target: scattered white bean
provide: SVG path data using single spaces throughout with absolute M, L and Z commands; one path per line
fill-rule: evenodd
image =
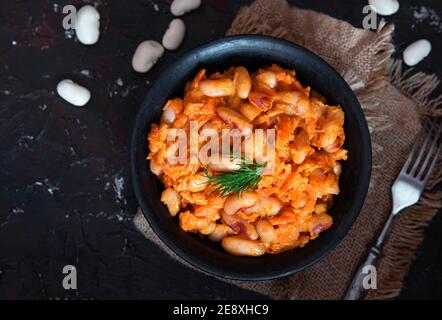
M 170 50 L 174 50 L 178 48 L 181 44 L 184 38 L 185 32 L 185 26 L 184 22 L 180 19 L 176 19 L 172 20 L 162 39 L 162 44 L 166 49 Z
M 399 2 L 396 0 L 368 0 L 368 3 L 373 6 L 375 11 L 379 14 L 384 16 L 388 16 L 393 14 L 397 12 L 399 9 Z
M 142 73 L 149 71 L 163 54 L 164 53 L 164 49 L 161 44 L 157 42 L 152 40 L 147 40 L 149 41 L 144 41 L 140 43 L 135 51 L 134 55 L 132 59 L 132 66 L 135 71 Z
M 83 106 L 89 101 L 91 96 L 90 91 L 86 88 L 81 86 L 69 79 L 66 79 L 59 82 L 57 86 L 57 92 L 63 99 L 76 106 Z
M 174 0 L 172 4 L 170 9 L 172 14 L 175 16 L 181 16 L 188 12 L 189 12 L 198 8 L 201 4 L 201 0 Z
M 405 63 L 409 66 L 413 66 L 420 62 L 422 60 L 427 56 L 428 56 L 432 48 L 432 47 L 431 43 L 427 40 L 425 39 L 421 39 L 411 44 L 404 50 L 403 55 L 403 59 Z
M 100 33 L 100 16 L 97 10 L 93 6 L 89 5 L 85 5 L 77 12 L 75 30 L 78 40 L 82 43 L 86 45 L 90 45 L 95 44 L 98 40 Z

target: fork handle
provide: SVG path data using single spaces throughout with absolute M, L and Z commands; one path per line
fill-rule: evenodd
M 367 274 L 363 272 L 364 267 L 368 265 L 376 266 L 379 258 L 381 255 L 381 251 L 375 246 L 370 248 L 368 255 L 366 259 L 359 267 L 355 274 L 351 284 L 348 289 L 346 294 L 344 298 L 346 300 L 359 300 L 363 298 L 367 290 L 363 287 L 363 282 Z
M 396 216 L 395 214 L 391 213 L 382 230 L 378 237 L 375 245 L 370 248 L 368 255 L 365 261 L 361 264 L 356 272 L 350 285 L 347 290 L 344 300 L 359 300 L 363 298 L 366 294 L 366 290 L 363 286 L 363 281 L 367 274 L 363 272 L 364 267 L 368 265 L 375 266 L 377 265 L 378 261 L 382 254 L 382 248 L 384 243 L 388 237 Z

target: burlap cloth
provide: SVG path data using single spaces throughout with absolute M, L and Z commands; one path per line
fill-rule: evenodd
M 263 34 L 284 38 L 306 47 L 320 56 L 333 66 L 346 80 L 355 92 L 364 110 L 370 128 L 373 145 L 373 173 L 369 192 L 363 209 L 354 225 L 346 237 L 332 253 L 303 272 L 281 280 L 257 282 L 227 281 L 243 288 L 253 290 L 273 298 L 284 299 L 341 299 L 358 265 L 366 256 L 368 247 L 376 238 L 391 209 L 391 195 L 390 188 L 399 171 L 420 127 L 420 120 L 427 116 L 441 116 L 441 98 L 430 100 L 429 96 L 439 83 L 436 77 L 419 73 L 412 75 L 401 72 L 401 61 L 393 62 L 390 57 L 395 48 L 391 42 L 393 26 L 380 25 L 377 32 L 358 29 L 347 23 L 317 12 L 291 7 L 283 0 L 258 0 L 250 6 L 240 10 L 227 34 Z M 398 295 L 415 251 L 422 239 L 424 229 L 441 205 L 441 192 L 430 191 L 442 177 L 442 169 L 439 163 L 429 188 L 420 203 L 402 214 L 398 220 L 384 249 L 384 255 L 378 267 L 378 290 L 370 290 L 366 299 L 390 298 Z M 147 237 L 175 258 L 186 264 L 166 247 L 153 232 L 142 214 L 138 212 L 134 220 L 136 227 Z

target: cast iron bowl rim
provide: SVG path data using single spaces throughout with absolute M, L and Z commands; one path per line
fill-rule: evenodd
M 234 280 L 257 281 L 271 280 L 286 277 L 299 272 L 310 266 L 326 256 L 338 245 L 347 234 L 362 209 L 368 189 L 371 173 L 371 141 L 367 123 L 361 107 L 355 95 L 346 82 L 334 68 L 321 58 L 307 49 L 288 41 L 273 37 L 256 35 L 241 35 L 224 37 L 204 44 L 185 53 L 165 69 L 156 80 L 148 92 L 139 110 L 135 121 L 130 148 L 131 175 L 135 194 L 144 216 L 161 241 L 178 256 L 191 265 L 203 272 L 223 278 Z M 138 171 L 142 169 L 137 167 L 136 152 L 138 148 L 137 141 L 139 131 L 148 129 L 140 127 L 143 122 L 143 110 L 149 107 L 148 102 L 151 93 L 162 89 L 157 87 L 160 79 L 172 72 L 174 68 L 189 57 L 207 49 L 211 47 L 221 46 L 226 43 L 232 43 L 237 42 L 250 41 L 254 43 L 262 41 L 290 47 L 311 56 L 316 61 L 320 68 L 329 68 L 336 75 L 336 81 L 341 81 L 348 89 L 348 93 L 353 102 L 355 117 L 360 125 L 362 150 L 363 156 L 367 161 L 363 163 L 359 177 L 360 191 L 353 200 L 353 210 L 352 215 L 348 215 L 340 224 L 340 228 L 332 241 L 328 242 L 300 266 L 294 266 L 286 272 L 274 272 L 270 270 L 259 274 L 250 275 L 240 272 L 223 271 L 212 266 L 187 253 L 174 243 L 156 222 L 148 205 L 143 196 L 141 179 Z

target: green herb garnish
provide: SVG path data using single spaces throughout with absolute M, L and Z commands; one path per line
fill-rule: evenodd
M 230 160 L 240 159 L 239 163 L 240 167 L 239 170 L 228 172 L 218 175 L 210 175 L 206 168 L 206 175 L 209 180 L 209 184 L 215 187 L 212 193 L 220 193 L 221 197 L 224 197 L 232 195 L 236 193 L 240 195 L 244 192 L 251 190 L 256 189 L 260 180 L 267 162 L 261 163 L 257 163 L 238 155 L 230 154 Z

